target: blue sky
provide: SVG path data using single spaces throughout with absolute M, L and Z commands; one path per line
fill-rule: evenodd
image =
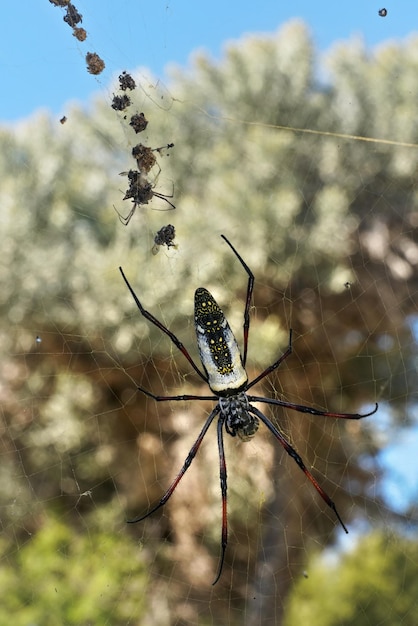
M 63 21 L 63 10 L 54 6 L 47 0 L 23 0 L 4 3 L 2 7 L 2 41 L 0 49 L 0 70 L 3 96 L 0 101 L 0 122 L 12 121 L 29 115 L 38 108 L 47 108 L 58 114 L 65 111 L 66 103 L 71 100 L 86 101 L 92 93 L 107 85 L 111 77 L 121 70 L 142 66 L 149 67 L 156 76 L 163 79 L 166 65 L 173 62 L 185 66 L 193 50 L 204 48 L 219 59 L 224 42 L 251 32 L 274 32 L 283 23 L 298 16 L 309 25 L 318 49 L 325 52 L 336 40 L 343 40 L 355 35 L 361 35 L 369 47 L 389 39 L 405 37 L 418 27 L 418 0 L 351 0 L 347 2 L 337 2 L 330 0 L 262 0 L 258 3 L 214 0 L 210 2 L 192 0 L 72 0 L 83 17 L 83 26 L 89 33 L 86 43 L 79 44 L 71 34 L 71 30 Z M 98 80 L 85 71 L 84 55 L 88 51 L 97 51 L 105 61 L 107 69 Z M 387 8 L 388 14 L 386 18 L 379 17 L 378 10 L 383 7 Z

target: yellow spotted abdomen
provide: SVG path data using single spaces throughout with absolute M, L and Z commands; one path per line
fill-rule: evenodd
M 201 361 L 207 375 L 209 386 L 216 395 L 223 396 L 234 394 L 245 386 L 248 381 L 247 375 L 242 363 L 241 354 L 237 342 L 227 321 L 221 309 L 212 296 L 205 288 L 198 288 L 195 293 L 195 325 L 198 345 Z

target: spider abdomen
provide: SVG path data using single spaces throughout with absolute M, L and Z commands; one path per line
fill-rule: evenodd
M 239 347 L 230 327 L 221 309 L 212 296 L 205 288 L 198 288 L 195 293 L 195 326 L 199 351 L 202 364 L 207 375 L 210 389 L 218 396 L 229 396 L 243 389 L 248 382 L 248 378 L 243 365 Z
M 228 434 L 232 436 L 238 435 L 243 442 L 248 441 L 254 436 L 257 431 L 259 426 L 259 422 L 258 418 L 249 412 L 250 405 L 246 393 L 242 392 L 235 395 L 223 398 L 219 398 L 219 403 L 222 413 L 225 418 L 225 428 Z

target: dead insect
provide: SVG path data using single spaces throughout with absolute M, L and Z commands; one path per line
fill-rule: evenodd
M 148 124 L 148 120 L 145 117 L 144 113 L 142 112 L 138 114 L 134 114 L 131 118 L 129 124 L 133 129 L 136 134 L 145 130 Z
M 122 91 L 126 91 L 128 89 L 132 91 L 136 88 L 136 84 L 135 81 L 130 74 L 125 71 L 124 70 L 120 76 L 119 74 L 119 82 L 120 88 Z
M 98 54 L 94 53 L 88 52 L 85 57 L 87 65 L 87 69 L 89 73 L 93 75 L 97 75 L 101 73 L 104 69 L 105 65 L 104 61 L 100 58 Z
M 174 147 L 174 143 L 171 143 L 164 146 L 153 149 L 149 147 L 142 144 L 137 144 L 132 150 L 132 157 L 136 160 L 138 168 L 141 173 L 148 173 L 152 168 L 155 164 L 159 169 L 158 176 L 161 170 L 161 169 L 156 160 L 155 151 L 161 156 L 162 155 L 162 151 Z M 168 153 L 165 155 L 168 156 Z
M 54 6 L 64 7 L 68 5 L 69 4 L 69 0 L 49 0 L 51 4 L 56 5 Z
M 67 6 L 67 10 L 66 14 L 63 19 L 70 27 L 74 28 L 77 24 L 82 22 L 82 16 L 77 10 L 74 5 L 72 5 L 70 1 Z
M 77 40 L 81 42 L 85 41 L 87 37 L 87 33 L 85 29 L 80 27 L 74 27 L 73 30 L 73 35 Z
M 156 157 L 153 149 L 142 144 L 138 144 L 132 148 L 132 157 L 137 161 L 138 170 L 142 173 L 148 173 L 156 163 Z
M 111 106 L 114 110 L 118 111 L 122 111 L 129 107 L 131 103 L 131 101 L 128 95 L 124 94 L 122 96 L 114 95 L 113 98 Z
M 175 227 L 170 224 L 162 227 L 157 233 L 154 238 L 154 245 L 152 249 L 152 252 L 154 255 L 158 253 L 161 246 L 165 245 L 169 248 L 172 247 L 177 249 L 177 245 L 173 243 L 175 236 Z

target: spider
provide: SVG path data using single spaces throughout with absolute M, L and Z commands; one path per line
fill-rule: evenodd
M 120 175 L 127 175 L 129 182 L 129 187 L 125 194 L 123 200 L 132 198 L 133 205 L 127 216 L 124 216 L 114 207 L 122 224 L 126 226 L 128 225 L 138 206 L 149 203 L 150 200 L 155 196 L 165 201 L 170 205 L 171 209 L 167 210 L 176 209 L 175 205 L 167 199 L 173 197 L 173 193 L 170 195 L 154 191 L 154 185 L 148 180 L 144 174 L 137 170 L 130 170 L 127 172 L 121 172 Z
M 271 398 L 249 395 L 248 391 L 280 366 L 292 352 L 292 332 L 290 328 L 288 347 L 282 355 L 249 383 L 245 368 L 250 324 L 249 311 L 255 280 L 252 272 L 238 252 L 225 236 L 221 235 L 241 264 L 248 276 L 248 281 L 244 313 L 243 336 L 244 349 L 242 356 L 237 342 L 221 309 L 212 296 L 204 287 L 196 289 L 194 315 L 198 347 L 203 371 L 196 364 L 183 344 L 168 328 L 143 307 L 121 268 L 120 272 L 142 316 L 165 333 L 182 353 L 200 378 L 208 385 L 213 395 L 201 396 L 193 395 L 159 396 L 138 385 L 137 389 L 157 402 L 199 400 L 205 401 L 212 400 L 216 403 L 188 454 L 180 471 L 158 503 L 146 513 L 127 522 L 138 523 L 151 515 L 166 504 L 193 461 L 210 426 L 217 416 L 217 438 L 220 468 L 220 481 L 222 504 L 221 548 L 218 567 L 213 586 L 219 581 L 223 569 L 228 539 L 227 514 L 227 473 L 224 449 L 223 428 L 232 437 L 238 436 L 243 442 L 248 441 L 256 434 L 260 420 L 267 428 L 304 473 L 324 501 L 333 511 L 344 532 L 349 533 L 334 503 L 319 484 L 302 459 L 287 439 L 265 415 L 251 403 L 255 402 L 278 406 L 308 414 L 335 418 L 360 419 L 374 414 L 378 408 L 377 402 L 373 411 L 363 414 L 351 414 L 322 411 L 311 407 Z

